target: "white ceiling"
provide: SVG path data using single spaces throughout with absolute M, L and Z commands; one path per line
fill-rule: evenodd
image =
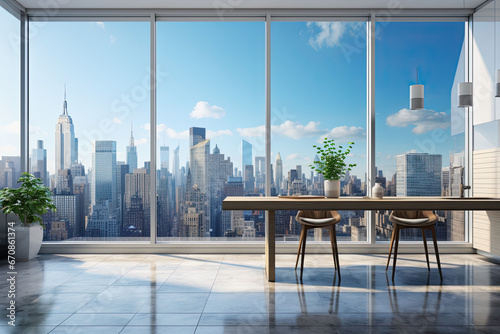
M 278 9 L 282 8 L 319 9 L 391 9 L 395 8 L 400 9 L 474 9 L 486 0 L 57 0 L 48 2 L 52 10 L 54 2 L 58 5 L 60 9 L 78 9 L 76 8 L 88 9 L 92 8 L 97 9 L 176 9 L 214 9 L 229 8 L 252 9 Z M 17 0 L 20 4 L 29 9 L 42 8 L 44 1 L 36 0 Z

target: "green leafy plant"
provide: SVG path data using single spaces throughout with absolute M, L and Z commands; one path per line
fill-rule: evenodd
M 345 176 L 346 172 L 351 170 L 351 168 L 356 166 L 356 164 L 346 164 L 345 160 L 349 154 L 354 142 L 349 142 L 347 147 L 344 151 L 342 146 L 336 147 L 334 140 L 329 140 L 325 138 L 322 146 L 312 145 L 317 149 L 317 153 L 320 159 L 319 161 L 314 161 L 314 165 L 309 165 L 311 168 L 324 176 L 325 180 L 338 180 L 344 176 Z
M 53 203 L 52 198 L 52 193 L 49 188 L 44 186 L 41 179 L 37 178 L 33 175 L 28 173 L 23 173 L 17 182 L 22 184 L 19 188 L 5 188 L 0 190 L 0 203 L 4 214 L 13 213 L 17 215 L 25 226 L 35 223 L 39 223 L 45 229 L 41 216 L 50 210 L 54 212 L 56 211 L 56 207 Z

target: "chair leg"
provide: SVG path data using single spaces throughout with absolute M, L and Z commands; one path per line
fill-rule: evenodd
M 395 242 L 394 253 L 393 268 L 392 279 L 394 282 L 396 266 L 397 259 L 397 255 L 399 240 L 399 233 L 400 229 L 398 225 L 396 223 L 395 230 Z
M 304 232 L 305 228 L 303 224 L 301 227 L 301 231 L 299 244 L 297 254 L 296 262 L 295 267 L 295 271 L 297 268 L 297 267 L 301 250 L 304 234 Z
M 332 230 L 333 242 L 335 250 L 335 254 L 337 265 L 337 272 L 339 280 L 339 281 L 341 280 L 340 269 L 339 255 L 337 242 L 336 235 L 335 226 L 332 226 Z
M 390 261 L 392 250 L 395 238 L 395 232 L 396 228 L 397 227 L 393 226 L 393 230 L 392 233 L 390 246 L 388 258 L 386 268 L 386 272 L 388 269 L 388 268 Z
M 304 263 L 305 251 L 306 247 L 307 233 L 308 228 L 305 228 L 303 240 L 302 249 L 301 264 L 301 268 L 300 279 L 302 282 L 303 275 Z
M 441 267 L 439 255 L 437 243 L 436 235 L 434 226 L 431 226 L 430 231 L 431 229 L 433 240 L 434 246 L 439 272 L 441 280 L 442 281 L 443 279 Z
M 330 238 L 331 242 L 332 253 L 334 264 L 335 270 L 337 270 L 337 262 L 335 254 L 335 249 L 333 237 L 333 226 L 330 226 L 329 229 Z
M 430 266 L 429 261 L 428 250 L 426 238 L 425 231 L 427 230 L 422 228 L 421 231 L 422 231 L 422 235 L 424 246 L 426 258 L 427 263 L 428 271 L 430 271 Z

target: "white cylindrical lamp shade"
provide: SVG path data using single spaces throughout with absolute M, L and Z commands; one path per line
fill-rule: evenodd
M 458 107 L 470 107 L 474 104 L 472 104 L 473 100 L 473 86 L 472 82 L 461 82 L 463 83 L 459 83 L 458 88 Z
M 410 109 L 413 110 L 420 110 L 424 108 L 424 86 L 420 84 L 410 85 Z
M 496 89 L 496 97 L 500 97 L 500 69 L 498 69 L 497 72 Z

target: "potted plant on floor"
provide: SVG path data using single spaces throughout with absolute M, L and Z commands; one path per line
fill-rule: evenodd
M 3 212 L 7 214 L 12 213 L 16 214 L 19 218 L 21 222 L 15 226 L 15 258 L 19 261 L 26 261 L 36 257 L 41 246 L 44 226 L 41 216 L 50 210 L 55 212 L 56 208 L 52 200 L 52 193 L 49 188 L 44 186 L 41 179 L 34 176 L 28 173 L 23 173 L 17 182 L 21 184 L 19 188 L 5 188 L 0 190 L 0 204 Z M 13 225 L 15 223 L 9 223 L 9 227 Z
M 354 142 L 349 142 L 347 147 L 344 151 L 342 146 L 336 147 L 334 140 L 330 140 L 325 138 L 322 146 L 313 145 L 317 150 L 317 155 L 319 156 L 319 160 L 313 161 L 314 165 L 310 165 L 311 168 L 324 176 L 324 184 L 325 196 L 331 198 L 338 198 L 340 195 L 340 179 L 345 176 L 346 172 L 351 170 L 351 168 L 356 166 L 356 164 L 346 164 L 345 160 L 349 154 Z

